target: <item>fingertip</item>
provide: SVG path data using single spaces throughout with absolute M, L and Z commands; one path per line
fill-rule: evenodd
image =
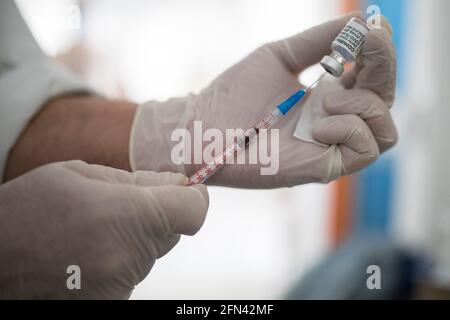
M 196 210 L 200 212 L 201 215 L 203 215 L 202 224 L 204 219 L 209 208 L 209 195 L 208 190 L 206 185 L 202 184 L 199 184 L 191 186 L 185 187 L 191 193 L 190 202 L 196 204 Z M 201 226 L 201 223 L 198 228 L 198 230 Z
M 363 46 L 363 50 L 362 55 L 371 55 L 379 52 L 383 50 L 391 49 L 393 46 L 392 37 L 386 29 L 382 28 L 378 28 L 373 30 L 369 32 Z
M 193 223 L 190 229 L 186 232 L 184 234 L 192 236 L 198 232 L 202 226 L 206 218 L 207 213 L 209 208 L 209 194 L 207 188 L 207 186 L 203 184 L 187 187 L 194 190 L 198 193 L 200 198 L 197 203 L 199 205 L 197 209 L 195 223 Z
M 195 185 L 188 187 L 191 188 L 195 189 L 201 193 L 201 194 L 207 202 L 209 207 L 209 195 L 207 187 L 205 184 L 199 184 Z
M 158 173 L 161 177 L 161 182 L 165 185 L 174 185 L 183 186 L 187 184 L 188 182 L 188 178 L 184 175 L 180 173 L 170 172 L 164 172 L 162 173 Z
M 180 173 L 174 173 L 170 172 L 169 175 L 169 181 L 176 185 L 185 186 L 188 182 L 189 178 L 184 175 Z
M 172 217 L 172 221 L 173 231 L 176 233 L 191 236 L 196 234 L 200 229 L 205 221 L 209 205 L 209 197 L 206 185 L 195 185 L 193 186 L 172 186 L 171 189 L 172 196 L 178 197 L 172 201 L 179 202 L 170 214 Z

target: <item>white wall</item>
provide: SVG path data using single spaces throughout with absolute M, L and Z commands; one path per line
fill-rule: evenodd
M 397 116 L 400 121 L 399 169 L 399 180 L 397 186 L 396 233 L 406 246 L 413 248 L 430 257 L 434 265 L 434 277 L 437 285 L 450 288 L 450 142 L 450 129 L 448 122 L 450 115 L 450 88 L 448 81 L 450 66 L 448 55 L 450 48 L 450 37 L 448 33 L 448 14 L 450 7 L 450 2 L 445 0 L 432 0 L 428 1 L 414 0 L 409 3 L 407 16 L 408 20 L 407 51 L 407 71 L 404 96 L 399 106 L 401 110 Z

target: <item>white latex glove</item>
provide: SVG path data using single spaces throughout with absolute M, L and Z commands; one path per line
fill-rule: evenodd
M 129 297 L 135 286 L 145 278 L 156 260 L 167 253 L 179 240 L 181 234 L 192 235 L 198 231 L 204 221 L 208 206 L 208 194 L 205 186 L 185 187 L 186 178 L 180 174 L 145 172 L 130 173 L 102 166 L 88 165 L 80 160 L 41 167 L 0 187 L 0 298 L 58 298 L 119 299 Z M 66 283 L 68 276 L 66 270 L 69 265 L 78 265 L 81 270 L 81 290 L 68 290 Z
M 298 107 L 275 127 L 280 129 L 279 173 L 272 176 L 261 176 L 259 165 L 227 165 L 208 182 L 212 184 L 238 187 L 269 188 L 291 186 L 313 182 L 328 182 L 342 175 L 350 174 L 367 166 L 376 160 L 380 153 L 392 147 L 397 142 L 397 134 L 389 110 L 393 103 L 395 91 L 396 69 L 395 51 L 388 30 L 380 29 L 369 32 L 359 61 L 355 68 L 342 78 L 347 90 L 340 88 L 338 79 L 334 80 L 337 91 L 320 92 L 320 87 L 315 90 L 315 100 L 320 99 L 319 105 L 327 111 L 328 116 L 309 124 L 313 143 L 292 137 L 303 108 L 307 108 L 312 99 L 308 98 L 302 107 Z M 330 44 L 350 19 L 358 14 L 354 13 L 311 29 L 289 39 L 265 45 L 218 77 L 213 83 L 199 94 L 162 102 L 149 102 L 141 106 L 136 114 L 130 144 L 130 162 L 133 170 L 175 171 L 190 175 L 197 169 L 199 165 L 174 165 L 171 159 L 171 150 L 177 142 L 171 142 L 171 133 L 178 128 L 186 128 L 191 131 L 195 120 L 203 121 L 203 130 L 214 128 L 222 130 L 237 128 L 247 128 L 300 88 L 298 77 L 300 72 L 321 60 L 323 56 L 330 53 Z

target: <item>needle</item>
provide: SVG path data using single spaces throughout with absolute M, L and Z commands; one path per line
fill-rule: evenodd
M 315 82 L 305 89 L 304 88 L 305 92 L 306 92 L 310 91 L 314 86 L 318 84 L 320 80 L 324 77 L 327 72 L 324 72 Z

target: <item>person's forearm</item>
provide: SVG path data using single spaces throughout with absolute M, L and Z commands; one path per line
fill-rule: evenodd
M 27 126 L 10 152 L 4 174 L 4 181 L 10 180 L 35 168 L 47 163 L 77 159 L 83 160 L 89 163 L 105 165 L 130 171 L 128 147 L 131 127 L 137 105 L 131 102 L 113 101 L 101 97 L 87 96 L 67 96 L 55 99 L 46 104 Z

